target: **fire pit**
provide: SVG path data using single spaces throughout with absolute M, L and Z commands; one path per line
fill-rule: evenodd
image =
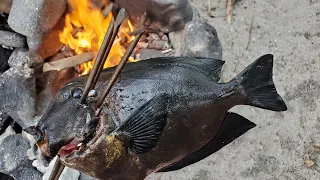
M 111 1 L 105 0 L 54 0 L 41 0 L 37 1 L 21 0 L 6 0 L 0 2 L 0 103 L 0 113 L 5 114 L 0 120 L 0 130 L 3 141 L 0 151 L 0 156 L 8 156 L 7 152 L 20 154 L 17 156 L 12 154 L 12 159 L 0 158 L 0 172 L 8 174 L 17 179 L 39 179 L 46 170 L 33 168 L 30 160 L 34 159 L 30 150 L 27 159 L 26 152 L 30 147 L 26 140 L 21 134 L 21 129 L 36 124 L 56 92 L 67 82 L 76 77 L 88 74 L 92 68 L 98 51 L 101 46 L 110 22 L 121 8 L 125 8 L 128 14 L 118 33 L 106 62 L 104 68 L 116 66 L 131 42 L 142 28 L 146 29 L 129 60 L 132 63 L 153 57 L 176 56 L 198 56 L 222 59 L 222 49 L 215 29 L 200 18 L 196 9 L 186 0 L 115 0 Z M 21 144 L 19 152 L 13 148 L 16 143 Z M 10 161 L 15 165 L 10 165 Z

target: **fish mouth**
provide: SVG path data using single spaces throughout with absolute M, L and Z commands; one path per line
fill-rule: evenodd
M 104 127 L 105 127 L 105 123 L 103 119 L 104 118 L 99 117 L 94 119 L 89 123 L 89 124 L 85 126 L 80 138 L 78 137 L 72 139 L 69 143 L 62 147 L 61 148 L 58 153 L 58 156 L 63 159 L 67 157 L 74 152 L 80 151 L 85 149 L 85 148 L 90 146 L 95 143 L 98 138 L 102 135 Z

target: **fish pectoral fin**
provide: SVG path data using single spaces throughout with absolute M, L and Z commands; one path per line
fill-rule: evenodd
M 254 123 L 243 117 L 235 113 L 233 113 L 227 112 L 227 114 L 222 125 L 217 133 L 208 143 L 198 150 L 179 161 L 164 168 L 158 171 L 159 172 L 166 172 L 178 170 L 195 163 L 203 159 L 216 152 L 239 137 L 252 128 L 256 126 Z
M 128 148 L 138 154 L 140 154 L 148 152 L 155 147 L 159 140 L 161 136 L 167 120 L 167 109 L 169 96 L 166 94 L 162 94 L 153 98 L 147 102 L 138 109 L 121 125 L 117 131 L 122 133 L 129 137 Z

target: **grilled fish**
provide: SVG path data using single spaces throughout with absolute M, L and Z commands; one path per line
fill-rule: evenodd
M 62 163 L 67 166 L 81 171 L 97 179 L 143 179 L 149 174 L 153 172 L 176 170 L 198 161 L 213 153 L 224 146 L 223 142 L 230 142 L 255 125 L 241 116 L 227 112 L 229 109 L 237 105 L 248 105 L 274 111 L 286 111 L 287 107 L 282 99 L 278 94 L 272 79 L 273 55 L 268 54 L 259 58 L 231 81 L 224 83 L 217 83 L 220 77 L 221 68 L 224 62 L 219 60 L 204 58 L 178 57 L 164 58 L 156 58 L 127 64 L 117 82 L 113 87 L 105 101 L 100 117 L 94 117 L 96 96 L 88 98 L 88 104 L 84 105 L 79 104 L 79 99 L 86 82 L 87 76 L 76 78 L 61 89 L 39 122 L 37 126 L 28 128 L 30 133 L 35 135 L 38 145 L 45 156 L 52 157 L 58 154 Z M 108 68 L 101 73 L 96 89 L 97 94 L 101 93 L 112 75 L 114 68 Z M 245 124 L 237 124 L 235 131 L 241 129 L 240 133 L 225 133 L 233 130 L 227 125 L 236 120 Z

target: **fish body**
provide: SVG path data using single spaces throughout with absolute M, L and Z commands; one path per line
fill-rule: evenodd
M 41 135 L 38 142 L 48 145 L 43 150 L 51 155 L 58 153 L 63 164 L 69 167 L 80 170 L 93 177 L 100 179 L 143 179 L 152 172 L 156 172 L 181 162 L 183 167 L 205 157 L 194 156 L 196 160 L 184 162 L 186 158 L 206 147 L 210 147 L 210 142 L 218 136 L 220 129 L 227 118 L 228 110 L 234 106 L 245 104 L 275 111 L 286 111 L 286 105 L 277 93 L 272 80 L 273 55 L 266 55 L 261 57 L 248 67 L 239 75 L 229 82 L 225 83 L 218 83 L 223 62 L 215 59 L 182 57 L 170 58 L 158 58 L 127 64 L 105 101 L 95 137 L 79 145 L 78 143 L 86 139 L 76 130 L 87 125 L 88 117 L 94 117 L 94 103 L 97 98 L 89 98 L 87 106 L 77 104 L 77 98 L 64 99 L 64 95 L 69 93 L 74 97 L 72 92 L 82 90 L 88 77 L 80 77 L 69 83 L 60 91 L 37 126 L 37 130 Z M 106 86 L 114 70 L 112 67 L 101 74 L 95 89 L 99 95 Z M 60 135 L 52 129 L 53 118 L 61 122 L 60 126 L 67 129 L 68 120 L 76 122 L 72 127 L 72 134 L 69 129 Z M 62 144 L 68 144 L 62 148 Z

